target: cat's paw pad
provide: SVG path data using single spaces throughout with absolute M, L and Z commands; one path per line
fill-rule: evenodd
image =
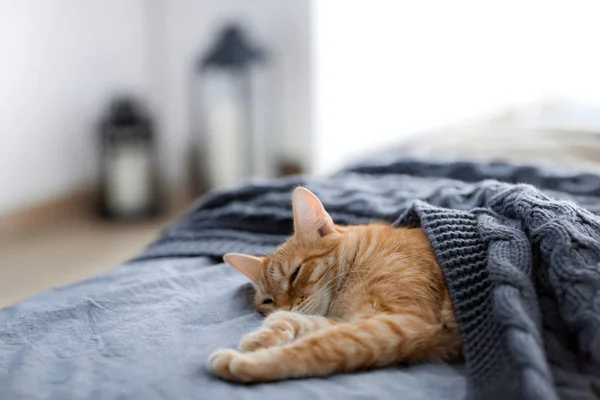
M 213 375 L 225 380 L 237 382 L 251 382 L 255 380 L 255 378 L 252 373 L 254 368 L 251 360 L 245 355 L 235 350 L 229 349 L 222 349 L 214 352 L 209 356 L 208 363 L 208 368 Z
M 290 324 L 283 321 L 277 321 L 261 328 L 254 332 L 248 334 L 243 337 L 239 344 L 238 349 L 243 352 L 251 352 L 261 349 L 279 346 L 292 342 L 294 339 L 294 333 L 293 328 Z

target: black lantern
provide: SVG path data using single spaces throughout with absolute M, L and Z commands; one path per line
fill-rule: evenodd
M 236 25 L 229 25 L 222 30 L 210 50 L 198 60 L 194 67 L 191 104 L 192 124 L 196 150 L 199 155 L 195 165 L 197 169 L 195 180 L 202 178 L 204 185 L 203 190 L 233 186 L 249 178 L 264 175 L 268 167 L 269 142 L 264 128 L 257 127 L 256 121 L 262 119 L 258 114 L 262 111 L 255 106 L 256 67 L 265 59 L 264 51 L 251 44 L 240 27 Z
M 112 102 L 107 113 L 101 122 L 99 135 L 101 180 L 100 185 L 99 208 L 101 216 L 111 219 L 143 219 L 156 216 L 160 210 L 156 153 L 154 131 L 150 120 L 137 102 L 129 98 L 120 98 Z

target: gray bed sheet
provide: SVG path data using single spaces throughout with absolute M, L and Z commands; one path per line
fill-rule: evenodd
M 393 367 L 374 371 L 334 376 L 329 378 L 297 380 L 255 385 L 240 385 L 221 381 L 208 374 L 205 365 L 208 355 L 219 347 L 235 347 L 242 334 L 258 327 L 262 319 L 251 306 L 252 288 L 247 279 L 226 265 L 207 257 L 180 257 L 129 263 L 107 273 L 61 288 L 50 291 L 0 311 L 0 399 L 283 399 L 462 399 L 467 395 L 467 382 L 461 365 L 431 364 Z

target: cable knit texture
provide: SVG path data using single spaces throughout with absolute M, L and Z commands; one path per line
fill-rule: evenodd
M 402 225 L 420 225 L 425 229 L 444 274 L 455 308 L 471 383 L 471 395 L 484 399 L 535 399 L 546 400 L 558 398 L 589 399 L 600 398 L 600 217 L 600 177 L 596 175 L 499 163 L 446 162 L 408 159 L 371 163 L 346 170 L 329 179 L 317 180 L 294 178 L 253 184 L 236 190 L 211 194 L 200 201 L 140 256 L 138 260 L 178 256 L 210 255 L 220 257 L 226 252 L 235 251 L 258 254 L 270 251 L 291 233 L 290 191 L 296 184 L 303 184 L 319 196 L 337 223 L 348 224 L 382 220 Z

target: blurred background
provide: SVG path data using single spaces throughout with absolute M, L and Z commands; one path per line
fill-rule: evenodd
M 194 199 L 209 190 L 232 187 L 252 179 L 264 179 L 298 173 L 323 175 L 365 157 L 385 153 L 551 162 L 595 169 L 600 155 L 600 57 L 597 53 L 599 3 L 595 1 L 563 0 L 348 1 L 286 0 L 0 0 L 0 269 L 0 307 L 44 290 L 112 268 L 141 250 L 156 234 Z

